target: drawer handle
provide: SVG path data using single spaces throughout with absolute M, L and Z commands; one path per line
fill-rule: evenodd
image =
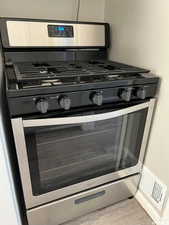
M 103 191 L 99 192 L 95 194 L 90 195 L 79 199 L 75 200 L 75 204 L 80 204 L 91 200 L 102 196 L 105 195 L 106 191 Z

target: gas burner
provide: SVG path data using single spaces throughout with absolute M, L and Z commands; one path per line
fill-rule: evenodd
M 47 68 L 48 74 L 54 74 L 61 73 L 64 69 L 63 68 L 59 68 L 59 69 L 55 67 L 49 67 L 51 68 Z
M 39 73 L 42 74 L 48 74 L 48 70 L 40 70 Z

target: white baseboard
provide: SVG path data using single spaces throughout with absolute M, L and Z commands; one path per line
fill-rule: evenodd
M 169 225 L 169 199 L 166 204 L 165 210 L 164 210 L 162 224 L 160 225 Z
M 140 204 L 152 219 L 155 223 L 157 225 L 168 225 L 166 224 L 162 224 L 162 220 L 160 216 L 153 206 L 151 204 L 146 198 L 142 192 L 140 191 L 138 191 L 135 197 Z
M 167 186 L 163 183 L 160 180 L 155 174 L 146 167 L 144 166 L 143 168 L 141 181 L 140 184 L 139 189 L 135 197 L 140 204 L 142 206 L 152 219 L 156 225 L 169 225 L 169 199 L 167 202 L 167 196 L 168 198 L 167 191 Z M 152 197 L 153 187 L 155 182 L 156 182 L 161 185 L 162 189 L 162 195 L 161 200 L 160 202 L 156 202 L 154 198 Z
M 153 172 L 146 167 L 144 166 L 143 168 L 141 180 L 140 184 L 139 189 L 154 207 L 157 211 L 157 212 L 162 213 L 162 212 L 164 208 L 167 196 L 167 185 L 162 182 Z M 157 185 L 156 189 L 154 192 L 154 188 L 155 184 Z
M 138 191 L 135 197 L 137 200 L 147 213 L 152 219 L 156 225 L 169 225 L 169 215 L 168 213 L 164 213 L 164 217 L 160 217 L 160 216 L 157 211 L 148 200 L 141 191 Z

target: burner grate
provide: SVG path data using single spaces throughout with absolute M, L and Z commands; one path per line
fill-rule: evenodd
M 46 62 L 40 62 L 30 63 L 32 62 L 18 63 L 14 64 L 14 67 L 16 76 L 16 80 L 20 88 L 28 88 L 49 86 L 64 85 L 85 84 L 97 82 L 101 82 L 112 81 L 120 79 L 124 79 L 136 76 L 136 73 L 141 72 L 141 69 L 129 66 L 123 64 L 106 61 L 93 61 L 86 62 Z

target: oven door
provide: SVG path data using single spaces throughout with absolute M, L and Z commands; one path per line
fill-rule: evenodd
M 20 118 L 12 119 L 12 123 L 15 142 L 20 171 L 25 201 L 27 209 L 86 190 L 137 173 L 141 171 L 146 144 L 150 127 L 155 100 L 154 99 L 144 103 L 125 108 L 103 112 L 90 112 L 90 114 L 84 114 L 69 116 L 62 118 L 28 119 L 24 119 Z

